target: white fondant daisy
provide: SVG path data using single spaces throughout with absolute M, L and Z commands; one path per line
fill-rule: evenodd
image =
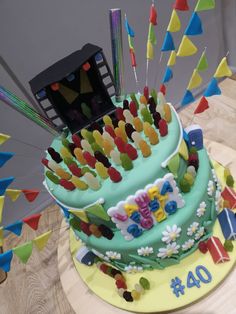
M 206 208 L 206 204 L 203 200 L 203 202 L 201 202 L 198 209 L 197 210 L 197 214 L 195 214 L 199 217 L 203 216 L 205 214 Z
M 169 243 L 166 248 L 160 248 L 159 250 L 159 254 L 158 252 L 157 256 L 163 259 L 166 258 L 170 257 L 174 254 L 178 254 L 179 251 L 178 251 L 180 247 L 181 246 L 176 244 L 178 243 L 174 242 L 173 243 Z
M 138 254 L 138 255 L 143 256 L 147 256 L 153 253 L 153 249 L 154 248 L 150 247 L 146 246 L 148 247 L 141 247 L 141 248 L 137 250 Z
M 143 271 L 143 267 L 134 265 L 126 265 L 124 270 L 128 273 L 132 273 L 141 272 Z
M 199 223 L 197 222 L 193 222 L 187 230 L 187 235 L 192 236 L 197 230 L 199 226 Z
M 217 182 L 218 180 L 215 170 L 215 169 L 212 168 L 212 174 L 214 182 Z
M 114 260 L 118 260 L 121 259 L 121 254 L 114 251 L 107 251 L 106 253 L 107 257 Z
M 209 196 L 213 196 L 213 194 L 215 190 L 214 182 L 211 180 L 210 179 L 208 183 L 208 187 L 207 191 Z
M 182 246 L 182 250 L 184 251 L 188 250 L 193 247 L 194 243 L 194 240 L 192 239 L 190 239 L 186 241 Z
M 111 260 L 105 255 L 94 249 L 92 249 L 92 252 L 100 258 L 108 262 Z
M 200 227 L 197 231 L 195 235 L 195 240 L 197 240 L 201 238 L 204 234 L 205 230 L 204 227 Z
M 172 226 L 172 227 L 168 225 L 166 228 L 166 230 L 162 232 L 163 238 L 162 236 L 162 241 L 168 244 L 171 242 L 177 241 L 175 240 L 180 236 L 181 230 L 181 229 L 179 226 L 178 228 L 176 224 Z
M 218 190 L 217 189 L 215 196 L 215 208 L 218 213 L 220 211 L 221 203 L 221 192 Z

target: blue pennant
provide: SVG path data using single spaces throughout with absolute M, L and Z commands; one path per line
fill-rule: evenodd
M 9 160 L 14 156 L 14 153 L 8 152 L 0 152 L 0 168 Z
M 191 35 L 189 36 L 199 35 L 203 33 L 202 24 L 201 20 L 199 16 L 196 12 L 194 12 L 187 27 L 185 31 L 185 35 Z
M 218 88 L 218 83 L 216 78 L 212 78 L 212 79 L 207 87 L 207 88 L 204 93 L 205 98 L 206 97 L 209 97 L 215 95 L 221 95 L 221 91 L 219 87 Z
M 60 204 L 61 203 L 56 202 L 58 205 L 62 210 L 64 214 L 65 218 L 69 219 L 70 215 L 70 214 L 69 210 Z
M 175 47 L 171 33 L 167 31 L 165 36 L 163 44 L 161 49 L 162 53 L 164 51 L 170 51 L 175 50 Z
M 166 71 L 163 78 L 162 82 L 163 84 L 169 82 L 173 77 L 173 72 L 171 68 L 169 66 L 168 68 L 167 66 Z
M 21 221 L 16 221 L 16 222 L 4 227 L 4 230 L 6 230 L 10 231 L 18 236 L 20 236 L 21 235 L 23 222 Z
M 14 181 L 15 178 L 13 177 L 7 177 L 9 178 L 0 179 L 0 196 L 4 195 L 6 190 L 10 184 Z
M 127 32 L 130 37 L 134 37 L 135 35 L 134 31 L 133 30 L 130 26 L 126 17 L 125 22 L 125 28 Z
M 12 250 L 10 250 L 5 252 L 1 254 L 0 255 L 0 267 L 3 271 L 8 272 L 10 271 L 12 258 L 13 258 L 13 254 Z
M 182 100 L 181 105 L 183 106 L 188 104 L 194 101 L 195 99 L 192 93 L 190 92 L 192 91 L 186 90 L 186 92 Z

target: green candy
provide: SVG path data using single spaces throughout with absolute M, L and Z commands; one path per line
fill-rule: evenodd
M 230 187 L 233 187 L 234 185 L 234 180 L 232 176 L 233 175 L 228 175 L 226 179 L 226 185 Z
M 141 111 L 141 114 L 144 122 L 149 122 L 147 123 L 153 124 L 153 120 L 151 115 L 148 109 L 147 108 L 143 108 Z
M 230 240 L 225 240 L 224 245 L 225 250 L 228 252 L 232 252 L 234 247 L 232 241 Z
M 133 168 L 133 164 L 131 159 L 129 158 L 127 154 L 121 154 L 120 157 L 122 167 L 127 171 L 127 170 L 131 170 Z
M 134 102 L 135 102 L 137 109 L 138 111 L 139 107 L 139 104 L 136 97 L 135 93 L 131 93 L 130 96 L 131 100 Z
M 97 151 L 98 151 L 104 154 L 104 152 L 102 148 L 95 142 L 91 144 L 92 149 L 94 153 Z
M 72 164 L 73 163 L 75 163 L 71 157 L 65 157 L 63 160 L 66 165 L 68 166 Z
M 55 184 L 59 184 L 59 180 L 60 182 L 59 178 L 50 171 L 46 171 L 46 174 L 47 178 Z
M 70 142 L 65 138 L 64 139 L 63 137 L 61 141 L 63 146 L 69 149 Z
M 189 150 L 190 155 L 191 154 L 193 154 L 197 153 L 197 151 L 196 147 L 191 147 Z
M 152 89 L 150 94 L 153 98 L 155 102 L 156 105 L 157 103 L 157 94 L 155 89 Z
M 86 103 L 82 103 L 81 106 L 82 113 L 89 119 L 92 117 L 92 113 L 90 108 L 89 107 Z
M 81 231 L 80 223 L 78 219 L 74 218 L 71 218 L 69 221 L 70 226 L 74 229 L 80 231 Z
M 87 130 L 86 137 L 89 143 L 91 144 L 95 142 L 95 140 L 93 136 L 92 132 L 91 132 Z
M 142 286 L 144 290 L 149 290 L 150 288 L 150 283 L 145 277 L 141 277 L 139 280 L 140 285 Z
M 188 182 L 190 186 L 192 186 L 194 182 L 194 177 L 189 173 L 185 173 L 184 175 L 184 179 Z
M 82 175 L 83 175 L 87 172 L 89 172 L 95 176 L 96 178 L 97 174 L 96 172 L 91 170 L 90 168 L 85 166 L 85 168 L 84 166 L 81 170 Z
M 191 187 L 188 181 L 184 178 L 182 178 L 179 183 L 180 188 L 183 193 L 188 193 L 190 191 Z

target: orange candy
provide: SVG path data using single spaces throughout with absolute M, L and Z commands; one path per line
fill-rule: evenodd
M 142 153 L 143 157 L 145 157 L 145 158 L 150 156 L 151 154 L 151 150 L 149 145 L 143 140 L 142 139 L 139 143 L 139 146 Z
M 133 120 L 133 125 L 136 131 L 138 132 L 142 132 L 143 130 L 143 124 L 139 117 L 135 117 Z
M 60 178 L 68 180 L 71 178 L 71 174 L 67 172 L 63 169 L 60 167 L 59 167 L 55 169 L 55 172 Z
M 103 139 L 103 148 L 105 153 L 109 158 L 110 156 L 110 154 L 113 149 L 113 147 L 109 141 L 105 139 L 104 141 Z
M 155 131 L 153 127 L 150 126 L 147 131 L 147 135 L 149 139 L 151 145 L 155 145 L 159 143 L 159 140 L 157 132 Z
M 164 112 L 164 116 L 167 123 L 171 122 L 172 118 L 172 116 L 170 107 L 167 103 L 163 105 Z
M 83 158 L 83 153 L 81 149 L 80 148 L 76 148 L 74 149 L 74 153 L 76 157 L 76 158 L 80 163 L 82 165 L 86 165 L 87 163 L 84 157 Z

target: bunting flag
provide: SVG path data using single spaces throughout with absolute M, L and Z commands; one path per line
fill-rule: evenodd
M 39 195 L 39 191 L 37 190 L 24 190 L 26 189 L 22 190 L 23 193 L 25 197 L 29 202 L 33 202 L 37 197 Z
M 87 208 L 86 207 L 86 212 L 93 215 L 94 216 L 101 218 L 101 219 L 106 221 L 110 221 L 110 218 L 104 209 L 104 207 L 100 204 L 96 204 L 92 206 L 91 206 Z
M 163 84 L 161 84 L 160 88 L 160 92 L 164 95 L 166 95 L 166 86 Z
M 14 203 L 18 198 L 20 195 L 22 191 L 20 190 L 10 189 L 6 189 L 6 193 Z
M 191 17 L 190 21 L 185 31 L 185 35 L 193 36 L 202 34 L 203 33 L 202 24 L 201 20 L 199 16 L 196 12 L 194 12 Z
M 39 221 L 41 216 L 41 214 L 35 214 L 33 215 L 32 215 L 23 219 L 23 222 L 30 226 L 33 230 L 37 230 L 38 228 Z
M 169 82 L 173 77 L 173 72 L 171 68 L 169 67 L 167 67 L 162 81 L 163 84 Z
M 203 112 L 209 108 L 209 105 L 207 99 L 203 96 L 200 101 L 194 112 L 194 114 L 198 114 Z
M 185 35 L 184 35 L 180 44 L 177 54 L 178 57 L 182 57 L 194 55 L 198 50 L 197 48 L 189 38 Z
M 167 31 L 165 36 L 163 44 L 161 50 L 162 52 L 166 51 L 170 51 L 175 50 L 174 42 L 171 34 L 169 31 Z
M 173 177 L 177 177 L 180 164 L 180 158 L 178 153 L 174 155 L 170 160 L 167 166 L 168 166 L 169 171 L 175 176 Z
M 156 45 L 157 42 L 155 33 L 154 28 L 154 27 L 150 22 L 149 26 L 148 39 L 148 41 L 150 41 L 152 45 Z
M 12 258 L 13 258 L 13 254 L 12 250 L 10 250 L 5 252 L 1 254 L 0 255 L 0 267 L 3 271 L 8 272 L 10 271 Z
M 225 56 L 220 63 L 214 75 L 215 78 L 229 77 L 232 76 L 233 73 L 232 72 L 228 65 L 227 60 L 227 59 Z
M 4 204 L 5 196 L 0 196 L 0 224 L 2 221 L 2 216 L 3 208 Z
M 198 72 L 197 69 L 194 69 L 194 70 L 188 85 L 187 90 L 191 90 L 196 88 L 200 86 L 202 83 L 202 78 Z
M 6 134 L 0 133 L 0 145 L 4 144 L 8 139 L 10 139 L 11 136 L 10 136 Z
M 87 223 L 89 222 L 86 212 L 82 210 L 83 211 L 79 210 L 74 210 L 70 209 L 69 212 L 80 219 L 81 220 Z
M 60 204 L 61 203 L 56 202 L 59 207 L 60 207 L 63 212 L 66 219 L 69 219 L 70 216 L 69 209 L 68 209 Z
M 9 160 L 16 154 L 9 152 L 0 152 L 0 168 Z
M 167 30 L 167 31 L 172 32 L 178 32 L 181 28 L 181 23 L 178 15 L 175 9 L 173 9 L 170 20 Z
M 176 52 L 177 51 L 173 50 L 170 55 L 167 65 L 168 66 L 174 66 L 176 62 Z
M 13 249 L 14 254 L 19 258 L 22 263 L 26 264 L 30 257 L 32 253 L 33 245 L 32 241 L 25 243 L 22 245 L 18 246 L 14 248 Z
M 135 35 L 134 31 L 130 26 L 128 22 L 127 18 L 125 18 L 125 27 L 126 31 L 130 37 L 134 37 Z
M 187 0 L 176 0 L 174 5 L 173 6 L 174 9 L 182 11 L 188 11 L 189 9 L 189 8 Z
M 22 231 L 23 222 L 21 221 L 17 221 L 13 223 L 4 227 L 4 230 L 6 230 L 10 231 L 18 236 L 20 236 Z
M 199 11 L 210 10 L 215 8 L 215 0 L 198 0 L 197 4 L 194 11 L 199 12 Z
M 14 180 L 16 178 L 12 177 L 7 177 L 9 178 L 0 179 L 0 196 L 4 195 L 7 188 Z
M 153 4 L 150 9 L 149 22 L 150 23 L 153 25 L 157 25 L 157 12 L 155 7 L 154 4 Z
M 206 89 L 204 93 L 205 98 L 206 97 L 209 97 L 215 95 L 221 95 L 221 91 L 219 87 L 218 88 L 218 83 L 216 79 L 217 78 L 212 78 L 212 79 Z
M 205 71 L 208 67 L 208 63 L 206 55 L 206 52 L 204 51 L 201 56 L 197 66 L 196 69 L 199 71 Z
M 52 230 L 49 231 L 37 237 L 32 241 L 33 243 L 39 251 L 43 250 L 45 246 L 46 246 L 49 239 L 52 234 Z
M 188 104 L 194 101 L 195 99 L 192 93 L 190 92 L 192 91 L 186 90 L 186 92 L 182 100 L 181 105 L 183 106 Z
M 178 152 L 181 157 L 185 160 L 187 161 L 189 159 L 189 155 L 188 148 L 184 139 L 182 139 L 181 144 L 180 144 Z
M 147 42 L 147 51 L 146 58 L 150 60 L 153 60 L 154 56 L 154 51 L 153 46 L 149 40 Z

